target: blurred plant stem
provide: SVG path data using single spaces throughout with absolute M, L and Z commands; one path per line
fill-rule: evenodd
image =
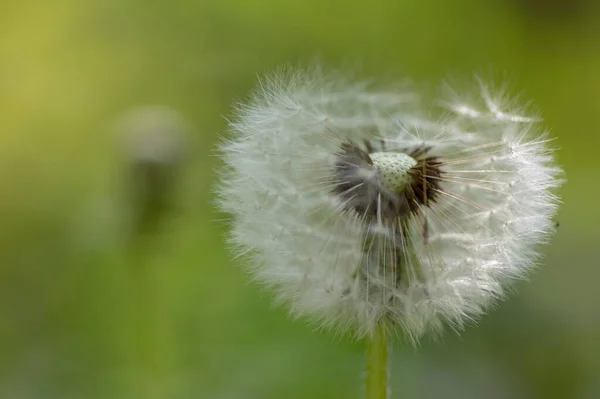
M 133 178 L 137 180 L 137 200 L 133 202 L 133 211 L 135 215 L 132 235 L 128 244 L 126 257 L 128 265 L 127 289 L 129 296 L 130 348 L 130 360 L 132 375 L 132 396 L 137 399 L 161 399 L 172 396 L 168 391 L 168 382 L 173 373 L 173 360 L 174 350 L 172 346 L 174 341 L 170 329 L 168 306 L 168 270 L 159 262 L 155 261 L 158 249 L 161 245 L 162 225 L 167 213 L 166 199 L 172 194 L 165 188 L 165 182 L 155 178 L 157 173 L 146 173 L 160 167 L 160 165 L 140 165 L 143 173 L 134 173 Z M 145 189 L 139 190 L 140 185 Z
M 367 344 L 366 361 L 366 399 L 387 399 L 388 395 L 388 333 L 386 325 L 382 320 L 377 326 L 373 334 L 369 339 Z
M 151 247 L 147 241 L 144 245 L 133 245 L 128 256 L 129 265 L 128 284 L 130 325 L 129 332 L 130 353 L 129 358 L 132 373 L 130 382 L 133 388 L 132 397 L 148 399 L 162 399 L 170 396 L 167 387 L 167 383 L 172 373 L 174 348 L 170 348 L 173 341 L 171 335 L 169 317 L 166 304 L 167 293 L 165 289 L 165 274 L 160 265 L 153 264 L 150 251 Z

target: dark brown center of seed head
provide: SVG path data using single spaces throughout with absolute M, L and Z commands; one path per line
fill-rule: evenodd
M 419 213 L 423 207 L 427 207 L 436 200 L 440 189 L 440 180 L 443 174 L 440 163 L 437 157 L 427 156 L 430 148 L 422 147 L 407 152 L 417 163 L 409 171 L 411 182 L 399 191 L 388 190 L 384 185 L 380 173 L 374 165 L 368 151 L 372 151 L 372 146 L 368 143 L 364 144 L 367 149 L 363 149 L 353 142 L 345 142 L 341 147 L 334 165 L 333 181 L 334 187 L 333 192 L 339 199 L 344 209 L 354 211 L 361 217 L 368 219 L 380 219 L 384 222 L 396 223 L 400 219 Z

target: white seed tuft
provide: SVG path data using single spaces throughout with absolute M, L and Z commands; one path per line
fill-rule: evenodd
M 300 72 L 266 78 L 247 105 L 241 105 L 230 126 L 232 137 L 220 147 L 225 164 L 218 187 L 218 207 L 232 216 L 230 239 L 238 256 L 244 256 L 255 279 L 274 288 L 280 300 L 288 304 L 293 314 L 308 317 L 322 325 L 352 330 L 358 335 L 370 334 L 379 321 L 400 325 L 413 340 L 428 331 L 439 331 L 445 323 L 456 329 L 483 314 L 496 300 L 503 297 L 510 280 L 526 275 L 538 257 L 537 244 L 545 242 L 553 231 L 558 198 L 553 192 L 561 183 L 562 170 L 555 165 L 546 132 L 540 131 L 537 121 L 492 95 L 484 88 L 476 101 L 458 96 L 434 103 L 445 105 L 446 115 L 437 119 L 423 116 L 422 109 L 430 111 L 432 107 L 420 105 L 415 94 L 375 88 L 336 77 Z

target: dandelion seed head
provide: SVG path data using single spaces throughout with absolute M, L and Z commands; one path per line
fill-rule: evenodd
M 540 130 L 535 118 L 525 117 L 493 98 L 487 89 L 481 91 L 478 102 L 455 97 L 441 102 L 449 113 L 439 118 L 425 117 L 418 96 L 404 90 L 387 90 L 316 72 L 294 72 L 264 79 L 252 99 L 239 107 L 230 127 L 232 137 L 221 143 L 221 155 L 226 165 L 222 170 L 218 188 L 218 207 L 232 216 L 230 241 L 237 256 L 244 260 L 256 280 L 275 289 L 278 299 L 288 305 L 294 315 L 306 317 L 321 326 L 353 331 L 358 336 L 369 334 L 380 321 L 398 325 L 414 340 L 430 331 L 440 331 L 445 325 L 457 330 L 480 316 L 502 296 L 513 279 L 525 276 L 538 259 L 537 245 L 547 241 L 552 232 L 558 199 L 554 191 L 561 183 L 562 170 L 555 165 L 546 132 Z

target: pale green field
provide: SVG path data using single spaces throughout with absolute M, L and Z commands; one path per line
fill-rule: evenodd
M 420 87 L 434 88 L 445 78 L 469 78 L 474 72 L 509 78 L 510 87 L 533 101 L 557 139 L 559 162 L 565 167 L 569 180 L 562 190 L 559 234 L 545 250 L 544 264 L 529 282 L 519 283 L 512 298 L 460 336 L 450 333 L 440 342 L 424 341 L 421 348 L 396 343 L 391 377 L 393 398 L 600 398 L 600 229 L 600 167 L 598 163 L 600 104 L 600 9 L 584 4 L 570 14 L 568 2 L 468 0 L 343 1 L 207 0 L 138 1 L 60 0 L 49 2 L 4 0 L 0 13 L 0 278 L 0 398 L 220 398 L 362 398 L 363 346 L 288 318 L 284 309 L 273 309 L 270 294 L 249 282 L 243 271 L 229 261 L 222 238 L 225 229 L 211 205 L 215 142 L 224 130 L 231 103 L 246 96 L 260 73 L 284 64 L 318 62 L 357 71 L 359 77 L 412 78 Z M 133 250 L 120 227 L 124 165 L 114 133 L 114 122 L 131 107 L 164 103 L 182 112 L 193 127 L 172 210 L 158 237 Z M 538 3 L 527 12 L 524 3 Z

